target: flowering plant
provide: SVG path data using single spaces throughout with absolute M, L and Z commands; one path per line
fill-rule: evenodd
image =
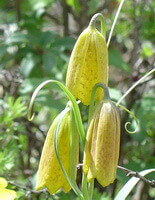
M 52 194 L 63 188 L 63 192 L 67 192 L 72 188 L 76 195 L 82 200 L 92 200 L 94 187 L 94 178 L 104 187 L 112 183 L 115 179 L 119 156 L 120 130 L 120 124 L 121 118 L 119 113 L 118 106 L 130 113 L 133 118 L 137 121 L 136 117 L 128 110 L 119 104 L 135 86 L 136 87 L 145 77 L 151 74 L 155 70 L 152 70 L 130 88 L 120 99 L 117 103 L 111 101 L 108 89 L 108 48 L 110 40 L 106 43 L 104 20 L 102 14 L 98 13 L 93 16 L 88 26 L 79 37 L 72 52 L 68 68 L 66 80 L 66 86 L 56 80 L 48 80 L 39 85 L 33 94 L 30 103 L 28 114 L 28 118 L 32 120 L 34 116 L 32 112 L 33 103 L 39 91 L 46 85 L 50 83 L 58 85 L 64 92 L 69 100 L 69 101 L 65 108 L 54 120 L 50 128 L 45 141 L 37 174 L 37 180 L 36 189 L 38 190 L 44 187 Z M 85 132 L 78 104 L 80 103 L 89 106 L 88 120 L 87 135 Z M 83 171 L 81 189 L 76 182 L 77 168 L 79 160 L 79 145 L 83 154 L 83 164 L 82 162 Z M 96 29 L 95 24 L 98 19 L 101 21 L 101 32 Z M 128 121 L 125 126 L 126 130 L 130 133 L 135 133 L 136 131 L 130 131 L 127 129 Z

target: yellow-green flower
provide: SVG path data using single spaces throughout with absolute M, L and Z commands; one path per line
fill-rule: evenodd
M 37 173 L 37 177 L 36 190 L 42 189 L 42 188 L 46 187 L 51 194 L 55 193 L 58 190 L 63 188 L 64 192 L 68 192 L 71 188 L 62 171 L 60 167 L 55 153 L 54 144 L 54 132 L 60 115 L 58 115 L 53 122 L 48 132 L 44 145 L 40 161 L 39 168 Z M 70 110 L 64 117 L 60 126 L 60 130 L 58 136 L 58 148 L 61 161 L 68 175 L 70 176 L 71 164 L 70 166 L 71 153 L 72 149 L 71 148 L 71 142 L 70 138 L 71 130 L 71 115 Z M 76 165 L 78 162 L 78 148 L 79 150 L 78 134 L 76 134 L 76 156 L 75 154 L 76 160 Z M 76 166 L 75 169 L 76 171 Z
M 84 155 L 84 164 L 83 168 L 84 172 L 87 176 L 88 183 L 92 179 L 96 178 L 101 185 L 105 187 L 112 183 L 115 179 L 116 175 L 116 171 L 118 162 L 119 155 L 120 137 L 120 118 L 119 113 L 116 106 L 109 100 L 104 100 L 97 104 L 91 119 L 87 134 L 85 150 Z
M 0 200 L 14 200 L 16 197 L 16 192 L 12 190 L 8 189 L 6 189 L 6 188 L 8 184 L 7 180 L 1 177 L 0 178 Z
M 107 46 L 105 40 L 105 39 L 101 33 L 94 27 L 90 26 L 87 27 L 81 34 L 78 39 L 76 43 L 72 52 L 68 67 L 67 75 L 66 80 L 66 85 L 70 92 L 85 105 L 89 105 L 90 101 L 91 93 L 93 87 L 96 83 L 101 82 L 105 84 L 106 86 L 108 83 L 108 55 Z M 103 96 L 103 92 L 102 89 L 98 89 L 96 96 L 96 100 L 101 100 Z

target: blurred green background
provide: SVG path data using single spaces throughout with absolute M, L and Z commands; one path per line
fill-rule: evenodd
M 107 33 L 107 38 L 116 12 L 120 1 L 118 0 L 91 0 L 87 1 L 83 0 L 2 0 L 0 3 L 0 176 L 4 177 L 18 185 L 27 187 L 23 189 L 9 183 L 9 187 L 17 191 L 18 200 L 30 199 L 35 200 L 54 199 L 71 200 L 76 198 L 72 192 L 66 194 L 59 192 L 55 195 L 50 195 L 46 192 L 42 193 L 35 193 L 30 191 L 34 189 L 36 173 L 43 145 L 49 126 L 54 118 L 65 106 L 67 100 L 64 94 L 56 86 L 52 86 L 47 87 L 40 92 L 36 100 L 34 108 L 36 115 L 35 119 L 31 122 L 28 121 L 26 115 L 29 102 L 33 91 L 42 81 L 49 79 L 55 79 L 65 83 L 65 76 L 70 55 L 76 40 L 79 35 L 87 26 L 91 17 L 97 12 L 101 12 L 104 16 Z M 109 62 L 110 66 L 109 79 L 110 94 L 113 100 L 117 101 L 126 90 L 146 73 L 152 69 L 154 64 L 154 55 L 155 49 L 153 45 L 155 41 L 155 1 L 151 0 L 132 0 L 125 2 L 114 31 L 109 50 Z M 128 95 L 123 104 L 135 114 L 139 121 L 138 132 L 130 136 L 125 130 L 124 125 L 128 119 L 131 123 L 131 130 L 135 129 L 135 123 L 127 114 L 121 111 L 122 116 L 120 165 L 130 169 L 140 171 L 155 167 L 155 148 L 154 144 L 155 140 L 155 127 L 153 116 L 155 109 L 153 102 L 155 95 L 153 89 L 155 82 L 152 74 Z M 113 184 L 106 188 L 102 188 L 97 182 L 95 184 L 94 200 L 112 200 L 117 193 L 129 178 L 122 172 L 118 170 L 117 179 Z M 155 190 L 141 181 L 131 193 L 127 200 L 150 200 L 155 198 Z M 86 114 L 87 108 L 81 105 L 82 115 L 83 119 L 86 123 L 87 118 Z M 80 183 L 80 175 L 81 171 L 79 169 L 77 182 Z M 146 177 L 150 179 L 155 178 L 154 173 Z

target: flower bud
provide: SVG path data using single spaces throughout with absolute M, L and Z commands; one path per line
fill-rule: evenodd
M 60 115 L 58 115 L 53 122 L 48 132 L 44 145 L 39 165 L 39 168 L 37 174 L 37 179 L 36 190 L 39 190 L 45 187 L 47 188 L 50 193 L 51 194 L 55 193 L 58 190 L 63 188 L 64 192 L 68 192 L 71 188 L 62 171 L 59 165 L 56 155 L 54 147 L 54 134 L 57 123 L 59 119 Z M 69 177 L 70 175 L 70 166 L 71 152 L 72 150 L 70 146 L 71 146 L 70 136 L 71 130 L 71 117 L 70 110 L 64 117 L 61 123 L 60 128 L 58 135 L 58 148 L 61 161 L 68 175 Z M 78 161 L 78 151 L 79 147 L 78 138 L 78 134 L 76 134 L 76 153 L 75 157 L 76 157 L 75 165 L 77 165 Z
M 96 178 L 99 183 L 103 186 L 107 186 L 112 183 L 115 179 L 116 175 L 116 171 L 118 162 L 119 155 L 120 137 L 120 118 L 119 113 L 116 106 L 109 100 L 104 100 L 97 104 L 91 119 L 87 134 L 86 144 L 85 148 L 84 157 L 84 166 L 83 168 L 84 172 L 87 176 L 88 183 L 91 179 L 92 179 Z
M 89 105 L 90 101 L 91 93 L 93 87 L 96 83 L 101 82 L 105 84 L 106 86 L 108 83 L 108 54 L 107 47 L 104 36 L 93 26 L 88 26 L 81 34 L 78 39 L 75 45 L 71 55 L 68 67 L 67 75 L 66 80 L 66 85 L 70 92 L 85 105 Z M 103 96 L 103 92 L 102 89 L 97 89 L 99 90 L 96 95 L 96 100 L 101 100 Z

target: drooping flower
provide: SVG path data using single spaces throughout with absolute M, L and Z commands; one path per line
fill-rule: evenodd
M 56 155 L 54 147 L 54 134 L 56 126 L 60 116 L 60 113 L 55 119 L 52 124 L 49 130 L 44 144 L 37 174 L 37 177 L 36 190 L 39 190 L 45 187 L 47 188 L 51 195 L 60 189 L 64 189 L 64 192 L 68 192 L 71 188 L 62 171 L 59 165 Z M 60 126 L 60 130 L 58 136 L 58 148 L 61 161 L 69 177 L 70 176 L 71 164 L 70 166 L 71 153 L 72 149 L 71 148 L 71 142 L 70 138 L 71 130 L 71 120 L 70 110 L 64 117 Z M 79 152 L 78 134 L 76 134 L 76 153 L 75 157 L 76 157 L 75 165 L 77 165 L 78 161 L 78 150 Z M 76 166 L 75 169 L 76 171 Z
M 2 177 L 0 177 L 0 199 L 3 200 L 14 200 L 16 197 L 16 192 L 13 190 L 8 189 L 6 188 L 8 184 L 7 180 Z
M 94 112 L 92 116 L 88 130 L 84 155 L 84 163 L 83 170 L 87 177 L 88 182 L 93 179 L 96 178 L 99 183 L 103 186 L 107 186 L 112 183 L 115 180 L 116 176 L 116 172 L 118 161 L 119 156 L 120 136 L 120 118 L 119 113 L 116 106 L 109 100 L 103 100 L 96 105 Z
M 66 81 L 66 85 L 70 92 L 85 105 L 89 105 L 90 101 L 91 94 L 93 86 L 97 83 L 100 82 L 104 83 L 106 86 L 108 83 L 108 55 L 107 46 L 105 40 L 105 39 L 101 33 L 93 26 L 88 26 L 81 34 L 78 39 L 75 45 L 71 55 L 68 67 Z M 97 89 L 99 90 L 96 95 L 96 100 L 101 100 L 103 96 L 103 92 L 102 89 Z

